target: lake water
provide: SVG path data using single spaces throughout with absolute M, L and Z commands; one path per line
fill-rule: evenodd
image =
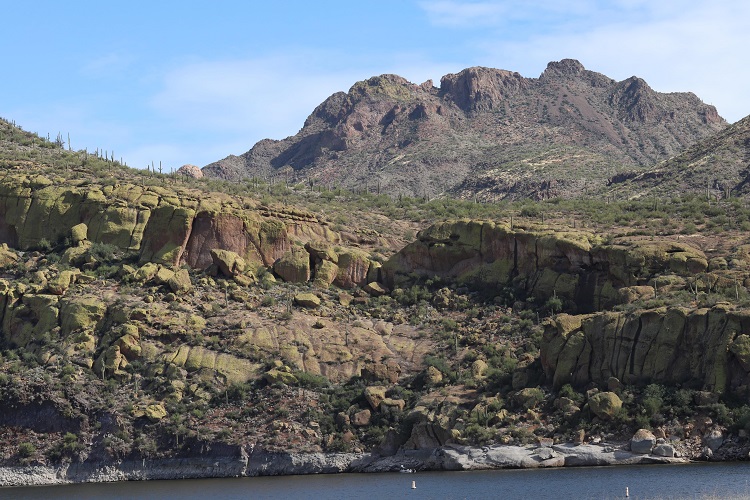
M 727 499 L 750 498 L 750 462 L 741 463 L 606 467 L 458 472 L 422 472 L 414 474 L 352 474 L 134 482 L 12 488 L 0 488 L 0 499 L 129 499 L 138 498 L 168 500 L 210 499 L 215 500 L 254 499 L 465 499 L 606 499 L 625 498 L 626 487 L 632 499 Z M 413 480 L 417 489 L 411 489 Z

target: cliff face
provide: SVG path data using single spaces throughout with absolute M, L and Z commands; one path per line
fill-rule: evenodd
M 730 392 L 739 396 L 746 396 L 750 379 L 750 337 L 744 332 L 750 332 L 750 311 L 733 311 L 729 304 L 720 304 L 710 308 L 693 309 L 678 307 L 662 308 L 631 313 L 611 312 L 580 316 L 561 315 L 547 322 L 541 356 L 543 366 L 554 387 L 559 388 L 564 384 L 585 385 L 591 382 L 604 385 L 611 376 L 631 384 L 658 382 L 671 385 L 678 385 L 720 393 Z
M 502 223 L 463 220 L 436 224 L 419 233 L 416 240 L 392 257 L 382 268 L 387 284 L 394 286 L 411 274 L 439 274 L 484 287 L 510 287 L 522 297 L 529 296 L 542 303 L 554 296 L 560 297 L 568 311 L 589 312 L 609 308 L 623 301 L 628 288 L 647 284 L 657 273 L 668 272 L 681 277 L 707 270 L 707 261 L 704 252 L 687 244 L 673 241 L 636 241 L 620 244 L 605 244 L 599 236 L 582 230 L 555 231 L 544 228 L 514 228 Z
M 54 181 L 42 176 L 19 175 L 5 175 L 0 182 L 0 242 L 21 250 L 38 248 L 43 241 L 53 245 L 69 240 L 73 227 L 83 223 L 86 228 L 85 240 L 96 243 L 111 244 L 123 250 L 138 253 L 140 264 L 149 262 L 171 266 L 186 265 L 194 269 L 207 269 L 214 263 L 210 250 L 218 249 L 233 252 L 254 267 L 260 265 L 271 267 L 291 253 L 295 242 L 302 244 L 319 241 L 302 260 L 308 274 L 304 280 L 317 279 L 347 288 L 366 284 L 370 272 L 370 282 L 377 279 L 376 263 L 372 263 L 367 253 L 356 249 L 341 249 L 338 255 L 328 247 L 332 244 L 340 244 L 343 238 L 311 213 L 295 209 L 273 209 L 259 205 L 255 201 L 216 194 L 204 196 L 197 192 L 184 191 L 180 192 L 157 186 L 144 187 L 131 184 L 99 186 L 58 187 Z
M 270 265 L 291 247 L 290 232 L 299 240 L 320 239 L 338 242 L 338 235 L 323 225 L 311 214 L 298 211 L 277 212 L 224 195 L 201 196 L 198 192 L 180 192 L 157 186 L 144 187 L 131 184 L 120 184 L 103 186 L 87 185 L 61 187 L 54 180 L 41 176 L 9 174 L 0 181 L 0 242 L 14 248 L 25 249 L 38 247 L 43 240 L 55 245 L 69 237 L 73 226 L 83 223 L 87 226 L 87 240 L 98 243 L 111 244 L 121 249 L 139 253 L 140 261 L 174 265 L 186 264 L 193 268 L 205 269 L 211 262 L 210 249 L 217 248 L 230 250 L 257 264 Z
M 662 94 L 653 90 L 637 76 L 620 82 L 586 69 L 578 61 L 568 59 L 550 63 L 540 78 L 526 78 L 515 72 L 477 66 L 442 77 L 439 89 L 430 81 L 417 86 L 396 75 L 382 75 L 355 83 L 347 93 L 335 93 L 313 111 L 298 134 L 280 141 L 262 140 L 241 156 L 230 156 L 204 167 L 204 174 L 227 179 L 280 176 L 288 179 L 418 196 L 445 194 L 479 198 L 572 197 L 605 185 L 608 179 L 622 170 L 637 171 L 682 151 L 688 146 L 726 127 L 726 123 L 713 108 L 689 93 Z
M 567 382 L 581 388 L 593 382 L 601 386 L 612 376 L 628 384 L 658 383 L 675 384 L 721 393 L 745 394 L 750 383 L 750 311 L 736 311 L 727 302 L 703 309 L 687 302 L 685 307 L 663 307 L 655 309 L 637 309 L 627 312 L 608 310 L 615 306 L 673 291 L 691 289 L 690 281 L 708 270 L 706 256 L 699 250 L 687 244 L 670 241 L 634 241 L 624 244 L 605 244 L 595 235 L 582 231 L 555 232 L 548 229 L 511 229 L 508 225 L 467 220 L 437 224 L 419 233 L 416 241 L 404 248 L 384 265 L 383 272 L 390 285 L 397 286 L 420 274 L 426 276 L 441 275 L 484 288 L 500 296 L 510 290 L 517 297 L 542 306 L 550 297 L 558 296 L 567 312 L 588 314 L 560 314 L 547 321 L 541 351 L 541 362 L 548 379 L 557 390 Z M 725 281 L 731 285 L 730 278 L 709 274 L 704 274 L 706 283 Z M 666 284 L 661 291 L 654 287 L 655 277 Z

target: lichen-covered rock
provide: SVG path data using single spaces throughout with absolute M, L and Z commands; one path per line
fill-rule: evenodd
M 747 368 L 745 339 L 739 334 L 750 326 L 750 311 L 733 311 L 729 305 L 720 303 L 710 309 L 660 308 L 629 313 L 617 312 L 605 312 L 581 316 L 559 315 L 546 323 L 541 352 L 542 367 L 557 389 L 567 382 L 581 387 L 591 382 L 604 386 L 611 376 L 626 383 L 646 383 L 679 384 L 700 382 L 702 389 L 721 394 L 732 388 L 750 384 L 750 373 Z
M 303 283 L 309 281 L 311 276 L 310 261 L 309 254 L 303 249 L 298 247 L 294 247 L 274 263 L 273 269 L 276 274 L 281 277 L 284 281 L 294 283 Z
M 288 385 L 293 385 L 298 382 L 297 378 L 289 372 L 274 368 L 264 373 L 262 377 L 268 384 L 272 384 L 281 383 Z
M 86 223 L 81 223 L 76 225 L 71 228 L 71 240 L 74 245 L 78 245 L 82 242 L 88 240 L 88 227 Z
M 364 391 L 364 395 L 370 406 L 374 410 L 378 410 L 382 401 L 386 399 L 386 388 L 382 386 L 367 386 Z
M 415 240 L 390 258 L 380 270 L 386 285 L 393 288 L 414 274 L 447 276 L 461 281 L 488 286 L 514 286 L 524 295 L 531 295 L 541 303 L 553 296 L 560 297 L 566 309 L 581 312 L 592 312 L 614 306 L 623 299 L 617 294 L 620 288 L 645 284 L 654 273 L 669 272 L 680 275 L 691 276 L 707 269 L 706 257 L 700 250 L 685 243 L 670 241 L 637 241 L 616 245 L 604 245 L 600 236 L 582 230 L 557 231 L 550 229 L 529 230 L 512 228 L 505 224 L 483 221 L 460 220 L 438 223 L 420 232 Z
M 190 278 L 189 272 L 185 269 L 178 269 L 168 281 L 168 285 L 174 293 L 190 293 L 193 289 L 193 285 Z
M 213 262 L 224 276 L 231 277 L 237 276 L 245 271 L 247 266 L 245 260 L 236 253 L 228 250 L 216 249 L 212 249 L 210 252 Z
M 154 263 L 148 262 L 137 269 L 133 276 L 136 281 L 143 283 L 153 280 L 160 268 L 160 266 Z
M 604 420 L 610 420 L 618 413 L 622 406 L 622 400 L 613 392 L 601 392 L 592 396 L 588 401 L 589 407 L 596 416 Z
M 47 283 L 47 287 L 50 293 L 54 295 L 63 295 L 75 280 L 76 275 L 73 271 L 65 270 L 59 273 L 57 277 L 48 281 Z
M 387 290 L 380 284 L 376 282 L 371 282 L 363 285 L 363 290 L 373 297 L 378 297 L 386 294 Z
M 321 299 L 313 293 L 299 293 L 294 296 L 294 303 L 302 307 L 313 309 L 319 307 L 321 303 Z
M 441 383 L 443 380 L 443 374 L 437 368 L 433 366 L 429 366 L 425 372 L 425 379 L 427 383 L 433 385 Z
M 7 298 L 6 312 L 3 318 L 3 326 L 2 331 L 5 341 L 14 346 L 25 347 L 31 343 L 49 339 L 51 332 L 58 327 L 59 305 L 59 297 L 55 295 L 38 294 L 34 295 L 25 294 L 19 299 Z
M 167 267 L 163 266 L 159 266 L 157 271 L 153 278 L 156 283 L 160 285 L 168 285 L 169 281 L 174 277 L 175 271 Z
M 82 331 L 92 331 L 96 330 L 100 322 L 103 320 L 107 310 L 107 305 L 96 297 L 90 296 L 85 296 L 66 299 L 62 299 L 60 303 L 60 315 L 61 336 L 66 337 L 75 332 Z
M 313 283 L 314 286 L 321 288 L 328 288 L 334 281 L 339 271 L 338 266 L 334 263 L 325 259 L 315 266 L 315 273 Z
M 203 369 L 213 370 L 229 384 L 234 383 L 244 383 L 258 375 L 260 365 L 226 353 L 219 353 L 202 347 L 182 345 L 174 352 L 162 355 L 164 361 L 186 369 L 190 372 L 194 372 Z
M 475 378 L 480 378 L 484 376 L 488 368 L 488 364 L 484 360 L 478 359 L 472 363 L 471 368 L 472 376 Z

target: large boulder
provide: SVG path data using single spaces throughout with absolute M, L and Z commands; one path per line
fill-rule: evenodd
M 274 263 L 273 269 L 276 274 L 281 277 L 284 281 L 294 283 L 303 283 L 309 281 L 311 276 L 310 261 L 310 255 L 302 248 L 298 247 L 294 247 L 286 253 Z
M 591 397 L 588 402 L 590 410 L 598 417 L 604 420 L 611 420 L 618 412 L 622 406 L 622 401 L 616 393 L 612 392 L 599 392 Z
M 646 429 L 638 429 L 629 442 L 632 453 L 646 454 L 650 454 L 656 443 L 656 438 L 652 432 Z
M 369 386 L 365 388 L 364 393 L 365 398 L 373 410 L 378 410 L 381 404 L 386 398 L 386 388 L 382 386 Z
M 236 253 L 232 251 L 219 249 L 212 249 L 210 252 L 213 262 L 224 276 L 231 277 L 238 275 L 244 272 L 246 268 L 246 261 Z
M 321 303 L 321 299 L 313 293 L 299 293 L 294 296 L 294 300 L 295 304 L 305 308 L 313 309 L 319 307 Z
M 71 237 L 73 245 L 78 245 L 88 239 L 88 227 L 85 223 L 81 223 L 76 225 L 71 228 Z
M 168 281 L 168 285 L 174 293 L 188 293 L 193 290 L 193 286 L 190 277 L 189 272 L 185 269 L 178 269 L 174 274 Z
M 355 427 L 363 427 L 369 425 L 371 420 L 371 412 L 369 409 L 365 409 L 355 413 L 352 417 L 351 422 Z

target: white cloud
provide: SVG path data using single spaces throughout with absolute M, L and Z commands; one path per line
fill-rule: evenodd
M 507 33 L 485 32 L 472 43 L 483 56 L 488 65 L 521 72 L 524 76 L 537 77 L 549 61 L 570 58 L 577 58 L 588 68 L 619 80 L 635 75 L 642 77 L 655 89 L 662 92 L 692 91 L 706 102 L 714 104 L 722 115 L 732 122 L 750 114 L 750 99 L 744 84 L 750 76 L 750 70 L 744 63 L 743 49 L 750 45 L 750 34 L 746 21 L 750 16 L 750 4 L 736 1 L 715 2 L 710 4 L 695 2 L 645 2 L 638 0 L 619 0 L 606 11 L 602 9 L 592 11 L 590 15 L 570 22 L 566 31 L 529 31 L 509 37 Z

